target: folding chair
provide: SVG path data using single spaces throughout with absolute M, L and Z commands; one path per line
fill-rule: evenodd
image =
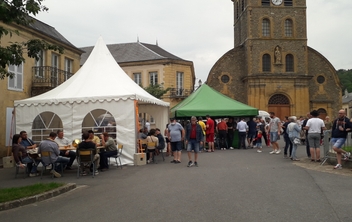
M 153 155 L 152 161 L 155 163 L 156 163 L 155 160 L 155 154 L 156 146 L 156 142 L 147 142 L 147 149 L 146 153 L 148 154 L 148 152 L 150 156 L 150 154 L 154 154 Z M 149 156 L 149 158 L 148 161 L 150 158 Z
M 56 163 L 52 162 L 51 157 L 51 153 L 53 152 L 49 151 L 41 151 L 41 156 L 42 160 L 41 162 L 43 166 L 42 165 L 41 174 L 41 178 L 42 180 L 43 173 L 46 169 L 46 168 L 50 166 L 52 170 L 55 170 Z M 45 158 L 49 159 L 49 163 L 47 164 L 44 163 L 43 158 Z M 61 167 L 61 175 L 63 175 L 63 165 L 61 164 L 60 163 Z M 52 178 L 54 178 L 54 174 L 52 174 Z
M 119 165 L 118 164 L 117 159 L 119 159 L 119 161 L 121 169 L 122 169 L 121 157 L 123 149 L 123 145 L 122 144 L 118 144 L 117 147 L 118 148 L 117 151 L 117 155 L 113 155 L 112 157 L 116 159 L 115 160 L 117 167 L 117 169 Z
M 77 161 L 78 165 L 77 174 L 77 178 L 79 178 L 81 171 L 81 165 L 85 163 L 86 163 L 93 166 L 92 168 L 93 170 L 92 174 L 92 178 L 94 178 L 95 174 L 96 167 L 94 163 L 94 152 L 93 154 L 94 148 L 91 149 L 85 150 L 77 150 Z

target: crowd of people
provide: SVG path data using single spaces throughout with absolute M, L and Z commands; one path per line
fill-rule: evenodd
M 300 160 L 297 156 L 297 149 L 300 144 L 305 145 L 307 157 L 313 162 L 321 162 L 321 158 L 320 150 L 325 132 L 329 132 L 331 136 L 330 142 L 337 156 L 337 164 L 333 169 L 342 169 L 341 163 L 342 159 L 349 159 L 351 154 L 342 149 L 347 137 L 348 132 L 352 130 L 352 124 L 346 116 L 345 110 L 341 109 L 336 120 L 330 121 L 330 116 L 326 116 L 324 121 L 319 116 L 318 111 L 314 110 L 308 113 L 306 117 L 300 116 L 298 120 L 296 116 L 285 117 L 283 121 L 277 117 L 274 112 L 270 112 L 270 118 L 258 117 L 250 118 L 247 122 L 245 118 L 237 119 L 237 123 L 233 117 L 214 120 L 208 114 L 204 122 L 201 116 L 197 119 L 194 115 L 189 121 L 178 122 L 172 117 L 164 132 L 164 139 L 159 130 L 159 135 L 163 140 L 163 147 L 166 147 L 166 153 L 173 156 L 171 163 L 181 163 L 181 152 L 183 148 L 187 150 L 188 154 L 188 167 L 194 166 L 198 166 L 198 152 L 214 152 L 217 148 L 218 150 L 239 149 L 251 149 L 255 148 L 258 153 L 263 153 L 263 144 L 273 149 L 268 154 L 280 154 L 282 150 L 279 145 L 278 141 L 283 138 L 285 145 L 283 149 L 284 158 L 290 159 L 295 162 Z M 146 129 L 140 131 L 140 138 L 145 138 L 150 134 Z M 234 140 L 235 130 L 238 134 L 238 143 L 234 145 Z M 194 157 L 192 159 L 192 153 L 194 153 Z M 152 134 L 156 132 L 151 130 Z
M 76 152 L 68 148 L 71 147 L 72 141 L 64 136 L 63 130 L 59 130 L 56 132 L 51 132 L 48 138 L 41 141 L 38 145 L 28 138 L 26 131 L 21 131 L 20 134 L 14 134 L 12 141 L 12 150 L 15 161 L 18 167 L 23 168 L 28 167 L 29 176 L 34 177 L 39 175 L 37 171 L 37 167 L 41 162 L 44 167 L 53 163 L 54 167 L 50 172 L 55 177 L 61 177 L 60 171 L 67 170 L 72 170 L 72 165 L 76 158 Z M 92 130 L 82 133 L 82 137 L 83 141 L 78 144 L 76 150 L 93 150 L 95 168 L 94 173 L 95 175 L 99 174 L 99 171 L 105 171 L 109 169 L 108 158 L 117 155 L 117 147 L 113 138 L 111 138 L 107 132 L 101 133 L 100 138 L 96 136 Z M 84 176 L 88 173 L 85 169 L 86 167 L 81 163 L 80 168 L 81 175 Z M 40 156 L 40 153 L 50 151 L 50 156 Z M 93 173 L 93 165 L 89 165 L 89 169 L 90 173 Z

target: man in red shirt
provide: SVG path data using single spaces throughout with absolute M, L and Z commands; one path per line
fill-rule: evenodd
M 214 122 L 210 117 L 208 114 L 206 117 L 207 120 L 206 125 L 206 142 L 208 142 L 208 148 L 209 146 L 208 152 L 214 152 Z
M 221 122 L 218 123 L 216 129 L 217 127 L 218 137 L 218 144 L 220 149 L 222 150 L 226 150 L 228 148 L 226 143 L 228 128 L 226 123 L 227 121 L 227 119 L 221 119 Z

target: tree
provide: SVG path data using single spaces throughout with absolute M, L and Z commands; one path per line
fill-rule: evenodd
M 7 29 L 0 24 L 0 79 L 4 79 L 6 77 L 13 77 L 13 73 L 7 71 L 6 67 L 9 65 L 14 65 L 18 66 L 23 62 L 25 62 L 24 53 L 26 53 L 29 58 L 35 58 L 37 61 L 39 58 L 39 52 L 42 50 L 52 50 L 60 52 L 58 53 L 63 53 L 63 47 L 50 44 L 43 40 L 37 39 L 32 39 L 26 42 L 9 42 L 9 45 L 4 47 L 1 40 L 4 36 L 9 35 L 11 38 L 13 34 L 19 35 L 19 31 Z M 0 3 L 0 23 L 7 24 L 16 24 L 22 26 L 28 26 L 34 20 L 29 16 L 36 16 L 40 12 L 49 10 L 48 8 L 42 5 L 43 0 L 2 0 Z
M 162 85 L 158 84 L 150 84 L 148 87 L 144 88 L 148 93 L 159 99 L 161 99 L 162 96 L 170 90 L 170 88 L 164 89 Z
M 342 86 L 342 93 L 343 95 L 346 88 L 348 92 L 352 92 L 352 69 L 344 70 L 346 69 L 339 69 L 338 71 L 337 69 L 337 74 L 340 80 L 340 82 Z

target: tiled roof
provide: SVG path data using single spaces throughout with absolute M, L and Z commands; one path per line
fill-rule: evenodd
M 161 48 L 157 45 L 153 45 L 139 42 L 131 43 L 114 44 L 106 45 L 117 63 L 128 62 L 149 61 L 153 60 L 170 59 L 177 60 L 186 61 L 168 52 Z M 86 52 L 81 55 L 81 65 L 83 65 L 88 58 L 94 47 L 93 45 L 88 47 L 84 47 L 80 48 L 80 49 Z
M 346 96 L 346 94 L 342 96 L 342 102 L 343 104 L 348 103 L 351 101 L 352 101 L 352 93 L 348 93 Z
M 50 37 L 58 41 L 67 45 L 75 48 L 78 49 L 63 36 L 53 27 L 38 20 L 34 18 L 30 18 L 34 21 L 33 22 L 29 24 L 29 27 Z

